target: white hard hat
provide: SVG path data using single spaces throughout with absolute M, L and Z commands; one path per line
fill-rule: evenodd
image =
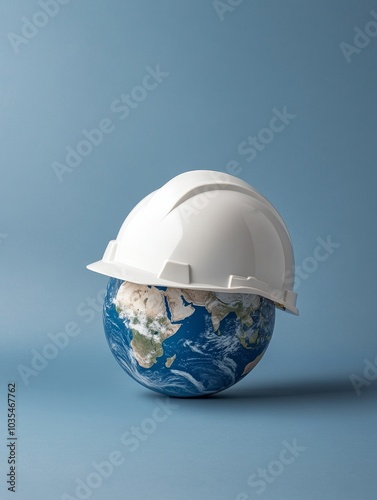
M 102 259 L 86 267 L 91 270 L 112 277 L 140 284 L 233 293 L 248 293 L 257 294 L 273 301 L 280 307 L 298 315 L 296 304 L 297 293 L 293 292 L 294 272 L 294 260 L 291 242 L 286 226 L 275 208 L 250 185 L 234 176 L 214 171 L 198 170 L 184 173 L 175 177 L 159 189 L 146 196 L 130 213 L 124 222 L 115 240 L 110 241 Z

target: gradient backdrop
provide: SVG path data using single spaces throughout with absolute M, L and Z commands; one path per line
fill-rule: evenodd
M 0 198 L 1 339 L 0 372 L 0 498 L 28 499 L 241 500 L 260 498 L 275 500 L 375 500 L 377 484 L 376 379 L 376 225 L 377 1 L 368 0 L 224 1 L 198 0 L 74 0 L 68 1 L 2 0 L 0 7 L 0 145 L 1 165 Z M 101 257 L 108 240 L 114 238 L 125 216 L 140 199 L 182 171 L 201 168 L 232 172 L 253 185 L 277 207 L 289 227 L 301 276 L 297 282 L 299 318 L 278 311 L 274 338 L 262 363 L 243 382 L 224 393 L 208 399 L 176 400 L 167 408 L 165 399 L 139 386 L 122 371 L 108 349 L 101 325 L 101 293 L 108 279 L 85 270 L 85 265 Z M 17 381 L 17 494 L 7 492 L 7 383 Z M 276 111 L 285 112 L 289 115 L 279 133 L 265 131 Z M 324 260 L 315 259 L 318 237 L 332 242 Z M 85 148 L 85 134 L 100 126 L 104 132 L 92 137 L 98 145 Z M 56 352 L 46 347 L 55 335 L 63 347 Z M 248 137 L 257 137 L 258 148 L 247 145 Z M 140 438 L 129 439 L 136 427 L 142 428 Z M 35 361 L 43 350 L 53 359 Z M 79 147 L 81 157 L 71 153 Z M 295 452 L 282 452 L 289 445 Z M 355 380 L 362 385 L 357 394 Z

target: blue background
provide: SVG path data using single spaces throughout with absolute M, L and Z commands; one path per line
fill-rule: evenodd
M 30 19 L 41 9 L 35 0 L 3 1 L 0 6 L 1 181 L 0 186 L 1 349 L 0 370 L 0 497 L 11 498 L 6 489 L 6 383 L 18 381 L 18 473 L 16 499 L 62 499 L 66 493 L 75 498 L 76 478 L 84 480 L 94 471 L 92 463 L 106 460 L 115 448 L 122 452 L 125 462 L 91 494 L 90 498 L 185 500 L 250 498 L 373 500 L 377 492 L 376 380 L 357 397 L 349 376 L 363 375 L 365 358 L 373 362 L 377 354 L 375 314 L 376 286 L 376 138 L 377 38 L 352 55 L 348 64 L 339 43 L 353 43 L 355 25 L 363 29 L 377 5 L 376 1 L 325 0 L 245 1 L 225 12 L 222 22 L 211 0 L 129 1 L 71 0 L 15 53 L 7 34 L 21 34 L 23 15 Z M 101 322 L 101 298 L 89 301 L 107 286 L 105 277 L 86 271 L 85 265 L 101 257 L 108 240 L 114 238 L 125 216 L 140 199 L 180 172 L 200 168 L 224 171 L 230 160 L 236 160 L 238 176 L 249 182 L 276 205 L 290 229 L 298 266 L 313 254 L 319 236 L 341 245 L 298 284 L 300 318 L 277 311 L 275 333 L 266 356 L 254 372 L 232 389 L 212 398 L 174 401 L 178 406 L 133 452 L 120 442 L 121 436 L 150 417 L 161 399 L 126 376 L 114 360 L 106 344 Z M 65 146 L 75 147 L 83 139 L 82 130 L 96 128 L 103 118 L 111 118 L 114 130 L 75 168 L 59 181 L 51 165 L 65 160 Z M 81 331 L 43 369 L 22 382 L 19 365 L 30 367 L 34 349 L 40 351 L 69 322 L 76 322 Z M 122 121 L 111 109 L 112 102 L 141 84 L 148 65 L 170 74 Z M 268 125 L 275 109 L 284 110 L 297 116 L 250 162 L 238 150 L 239 144 Z M 248 482 L 250 475 L 278 460 L 284 441 L 294 441 L 306 449 L 259 494 Z

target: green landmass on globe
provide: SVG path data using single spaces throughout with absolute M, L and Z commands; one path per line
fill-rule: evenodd
M 143 285 L 110 278 L 104 304 L 104 328 L 111 351 L 122 368 L 139 383 L 157 392 L 173 396 L 184 397 L 202 396 L 215 393 L 233 385 L 240 380 L 256 366 L 267 348 L 273 332 L 275 317 L 275 305 L 273 301 L 255 294 L 234 293 Z
M 247 350 L 251 348 L 259 341 L 258 330 L 250 334 L 248 329 L 253 323 L 250 313 L 250 308 L 257 310 L 260 304 L 260 298 L 256 295 L 249 295 L 249 303 L 247 308 L 239 299 L 239 294 L 219 294 L 209 291 L 168 288 L 164 290 L 128 282 L 124 282 L 121 286 L 114 301 L 119 317 L 128 320 L 132 335 L 131 345 L 137 362 L 144 368 L 149 368 L 155 364 L 158 358 L 164 355 L 163 342 L 177 332 L 181 326 L 179 322 L 192 315 L 195 311 L 195 307 L 204 307 L 210 316 L 214 331 L 220 334 L 220 322 L 229 314 L 234 312 L 242 327 L 238 336 L 241 343 Z M 168 369 L 176 358 L 176 353 L 174 359 L 167 359 L 165 365 Z M 166 301 L 170 312 L 169 320 Z

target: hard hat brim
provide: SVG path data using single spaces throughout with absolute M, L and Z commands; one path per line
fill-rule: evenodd
M 277 290 L 268 291 L 262 290 L 260 287 L 246 286 L 223 287 L 196 283 L 180 284 L 175 281 L 171 281 L 160 278 L 153 273 L 127 265 L 100 260 L 85 266 L 89 270 L 110 277 L 143 285 L 160 286 L 175 288 L 198 290 L 205 290 L 224 293 L 242 293 L 259 295 L 273 301 L 281 309 L 294 315 L 299 315 L 299 311 L 295 306 L 296 294 L 291 292 L 292 301 L 277 301 Z

